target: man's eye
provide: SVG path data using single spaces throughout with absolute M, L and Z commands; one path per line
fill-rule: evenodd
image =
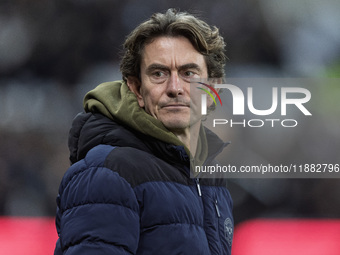
M 161 77 L 165 76 L 164 72 L 160 71 L 156 71 L 151 74 L 155 77 Z
M 188 71 L 183 71 L 181 74 L 181 75 L 184 80 L 189 82 L 191 80 L 189 79 L 195 78 L 197 77 L 197 73 L 196 72 L 187 70 Z
M 155 83 L 163 83 L 168 77 L 168 73 L 165 71 L 159 70 L 161 71 L 154 70 L 156 71 L 151 72 L 150 77 L 151 81 Z
M 184 75 L 190 77 L 188 76 L 193 76 L 195 73 L 191 71 L 188 71 L 184 72 Z

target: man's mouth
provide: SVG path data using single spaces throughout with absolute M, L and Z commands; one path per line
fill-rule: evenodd
M 160 105 L 162 109 L 163 108 L 190 108 L 190 102 L 187 102 L 179 100 L 177 101 L 172 101 L 164 103 Z
M 190 105 L 184 104 L 168 104 L 164 106 L 162 107 L 190 107 Z
M 181 103 L 169 103 L 171 104 L 167 104 L 161 107 L 166 110 L 174 110 L 172 111 L 180 110 L 189 109 L 190 107 L 190 105 Z

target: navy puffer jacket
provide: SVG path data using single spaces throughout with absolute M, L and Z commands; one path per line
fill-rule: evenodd
M 195 255 L 230 254 L 233 230 L 232 201 L 224 180 L 189 178 L 189 159 L 182 146 L 174 146 L 128 129 L 99 114 L 84 113 L 77 116 L 71 129 L 69 143 L 72 165 L 65 174 L 61 183 L 57 200 L 58 208 L 56 222 L 59 237 L 55 250 L 55 255 L 64 254 L 92 254 L 96 255 L 109 254 L 191 254 Z M 213 139 L 213 143 L 209 145 L 212 149 L 207 161 L 211 161 L 224 145 L 215 135 L 207 131 L 207 136 Z

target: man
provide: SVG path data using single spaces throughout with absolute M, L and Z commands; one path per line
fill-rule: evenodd
M 190 109 L 194 107 L 190 101 L 190 80 L 196 78 L 221 78 L 224 74 L 225 57 L 224 52 L 225 44 L 217 29 L 209 27 L 206 23 L 187 13 L 180 13 L 170 9 L 164 14 L 155 14 L 147 21 L 138 26 L 128 37 L 124 45 L 125 51 L 121 64 L 123 81 L 104 83 L 88 93 L 84 100 L 85 113 L 78 115 L 74 120 L 69 139 L 71 166 L 62 180 L 57 201 L 58 208 L 56 222 L 59 237 L 54 254 L 230 254 L 233 224 L 231 198 L 223 180 L 190 178 L 190 155 L 195 158 L 195 164 L 210 163 L 225 144 L 212 133 L 202 127 L 200 119 L 190 117 Z

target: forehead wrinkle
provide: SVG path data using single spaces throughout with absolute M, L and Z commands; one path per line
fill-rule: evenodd
M 206 67 L 206 62 L 204 56 L 197 51 L 188 40 L 184 37 L 169 37 L 171 38 L 164 37 L 160 37 L 153 40 L 144 46 L 142 53 L 141 66 L 144 66 L 144 71 L 148 71 L 157 69 L 164 70 L 181 70 L 188 69 L 192 68 L 199 71 L 199 72 L 203 72 Z M 181 42 L 186 43 L 193 48 L 186 52 L 182 52 L 179 54 L 177 46 L 178 44 L 173 42 L 181 38 Z M 203 57 L 202 64 L 199 57 Z M 155 55 L 155 51 L 159 51 L 157 55 Z M 151 61 L 151 64 L 147 63 Z

